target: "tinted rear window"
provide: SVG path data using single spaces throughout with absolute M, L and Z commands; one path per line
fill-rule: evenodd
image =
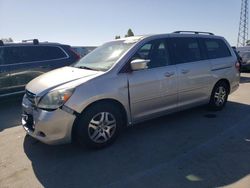
M 0 64 L 15 64 L 29 62 L 38 61 L 42 61 L 59 59 L 67 57 L 67 56 L 59 47 L 47 46 L 19 46 L 17 47 L 4 47 L 0 52 Z
M 227 46 L 224 41 L 223 41 L 219 39 L 203 39 L 204 41 L 205 47 L 207 54 L 208 58 L 211 59 L 227 57 L 231 56 L 231 54 Z
M 175 63 L 179 64 L 180 63 L 184 63 L 189 62 L 198 61 L 202 59 L 200 50 L 198 42 L 195 38 L 189 38 L 182 37 L 178 38 L 171 38 L 169 39 L 172 53 L 173 53 L 173 57 L 175 61 Z

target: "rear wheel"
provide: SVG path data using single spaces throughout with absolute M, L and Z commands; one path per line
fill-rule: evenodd
M 228 97 L 229 93 L 229 89 L 228 84 L 224 83 L 226 82 L 221 81 L 216 84 L 212 92 L 210 99 L 209 105 L 210 109 L 215 110 L 222 110 L 223 108 L 226 104 Z
M 104 147 L 110 144 L 115 140 L 119 133 L 121 129 L 123 122 L 122 114 L 120 110 L 114 105 L 106 103 L 98 103 L 100 104 L 95 104 L 87 109 L 86 111 L 82 113 L 77 122 L 76 127 L 76 134 L 78 142 L 81 144 L 91 148 L 99 148 Z

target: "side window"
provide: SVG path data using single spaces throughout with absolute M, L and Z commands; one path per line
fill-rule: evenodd
M 149 69 L 152 68 L 161 67 L 165 66 L 170 65 L 170 60 L 168 51 L 167 46 L 165 40 L 155 40 L 155 41 L 148 43 L 142 46 L 135 54 L 132 59 L 146 59 L 151 61 L 148 63 L 148 67 Z
M 187 38 L 182 37 L 178 38 L 170 38 L 169 40 L 171 44 L 171 49 L 173 53 L 173 57 L 175 61 L 176 64 L 198 61 L 202 60 L 201 52 L 199 46 L 198 40 L 194 38 Z
M 7 65 L 10 64 L 15 64 L 20 62 L 20 52 L 19 47 L 6 47 L 4 48 L 3 49 L 3 64 Z
M 61 49 L 57 47 L 47 46 L 26 46 L 20 49 L 21 52 L 22 50 L 21 56 L 22 54 L 21 60 L 22 58 L 22 62 L 40 61 L 50 60 L 63 58 L 67 56 L 66 55 Z
M 66 55 L 59 47 L 47 46 L 37 46 L 41 49 L 39 49 L 40 53 L 40 58 L 45 60 L 56 59 L 65 58 L 66 56 Z
M 149 44 L 145 44 L 138 52 L 138 53 L 140 57 L 140 58 L 145 59 L 149 59 L 149 54 L 152 47 L 152 44 L 148 43 Z
M 4 63 L 4 48 L 2 47 L 0 47 L 0 65 L 3 65 Z
M 65 53 L 59 48 L 58 47 L 46 46 L 20 46 L 16 47 L 10 47 L 0 48 L 0 65 L 3 64 L 16 64 L 28 62 L 37 61 L 41 61 L 57 59 L 63 58 L 67 57 Z
M 231 56 L 231 54 L 228 48 L 224 42 L 222 40 L 218 39 L 204 39 L 204 42 L 207 53 L 208 58 L 211 59 L 227 57 Z

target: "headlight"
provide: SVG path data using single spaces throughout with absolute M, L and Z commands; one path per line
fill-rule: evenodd
M 72 95 L 74 91 L 74 88 L 69 88 L 71 89 L 65 89 L 55 90 L 48 93 L 42 97 L 40 101 L 39 100 L 37 107 L 43 109 L 54 110 L 62 106 Z

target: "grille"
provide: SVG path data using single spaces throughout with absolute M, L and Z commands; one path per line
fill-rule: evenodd
M 28 100 L 33 104 L 31 105 L 35 105 L 35 99 L 36 95 L 33 93 L 27 90 L 25 92 Z

